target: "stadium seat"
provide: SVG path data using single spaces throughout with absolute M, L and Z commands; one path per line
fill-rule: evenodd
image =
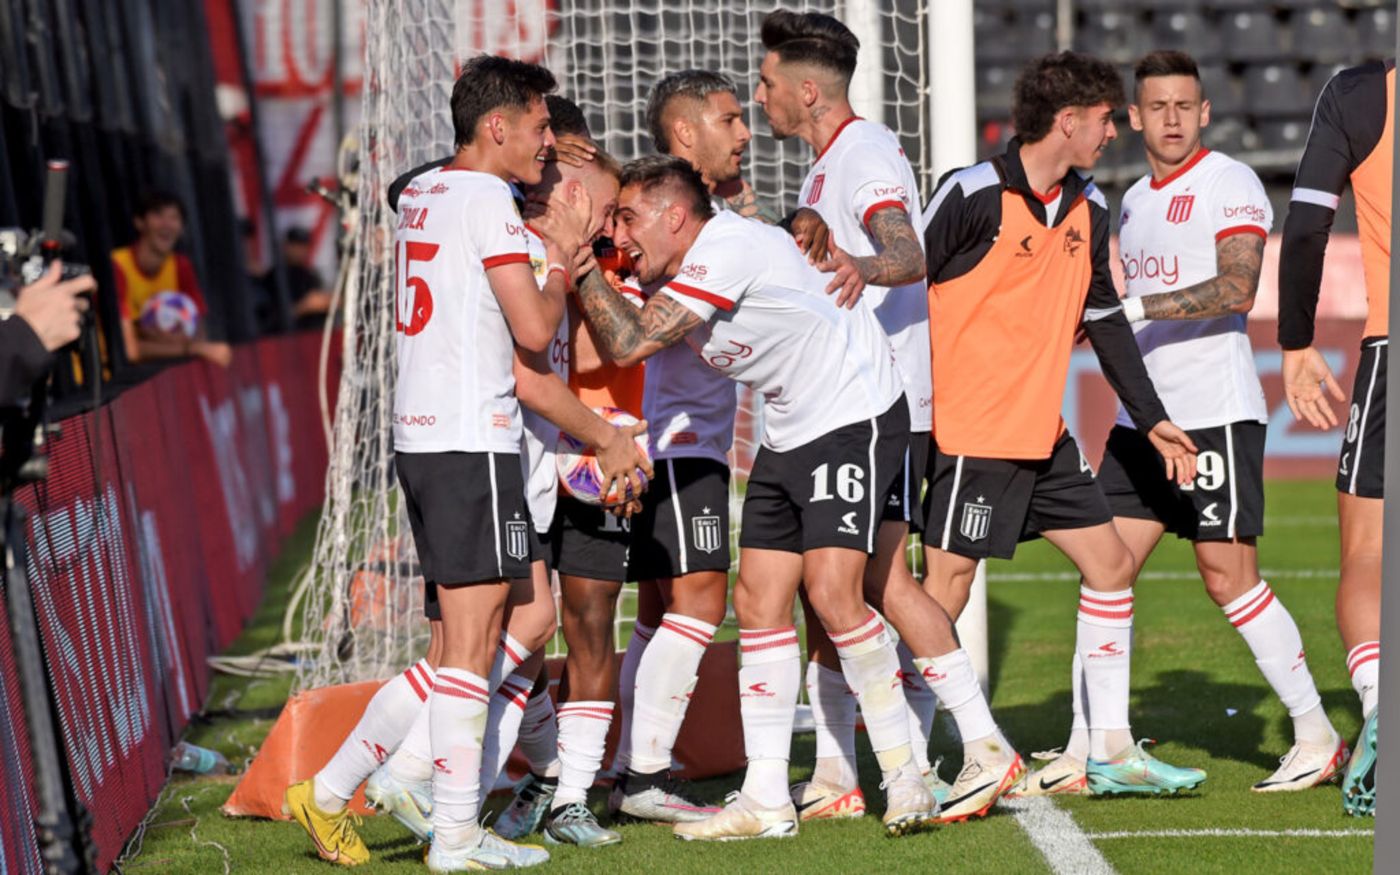
M 1313 8 L 1294 14 L 1292 27 L 1294 44 L 1300 54 L 1307 54 L 1307 59 L 1322 64 L 1344 62 L 1355 56 L 1356 33 L 1343 13 L 1335 9 Z
M 1211 102 L 1213 115 L 1217 118 L 1234 117 L 1243 113 L 1245 108 L 1241 85 L 1238 79 L 1230 74 L 1223 65 L 1201 65 L 1199 69 L 1202 85 L 1207 99 Z
M 1073 36 L 1076 48 L 1118 64 L 1132 63 L 1144 53 L 1146 32 L 1137 16 L 1115 11 L 1087 14 Z
M 1364 10 L 1358 14 L 1355 25 L 1359 38 L 1361 53 L 1365 59 L 1385 59 L 1394 56 L 1396 45 L 1396 32 L 1395 13 L 1393 7 Z
M 1170 12 L 1160 11 L 1153 16 L 1152 35 L 1154 49 L 1170 49 L 1188 52 L 1200 63 L 1207 63 L 1220 59 L 1222 52 L 1222 41 L 1220 30 L 1196 11 L 1185 9 Z
M 999 63 L 1016 64 L 1024 60 L 1027 56 L 1016 43 L 1012 36 L 1011 24 L 1013 17 L 1004 11 L 990 6 L 985 8 L 978 6 L 974 11 L 974 50 L 977 63 Z
M 1235 155 L 1248 149 L 1249 130 L 1243 121 L 1237 118 L 1216 118 L 1202 132 L 1203 143 L 1209 148 Z
M 976 71 L 976 95 L 975 102 L 978 119 L 1005 119 L 1010 117 L 1013 89 L 1017 71 L 1015 67 L 978 64 Z
M 1308 96 L 1314 103 L 1329 80 L 1338 72 L 1349 65 L 1345 63 L 1338 63 L 1330 65 L 1320 64 L 1315 65 L 1308 74 L 1306 80 L 1306 92 Z
M 1261 148 L 1269 150 L 1293 150 L 1300 153 L 1306 142 L 1310 125 L 1310 116 L 1262 120 L 1256 126 Z
M 1291 115 L 1312 110 L 1304 80 L 1296 67 L 1290 64 L 1268 64 L 1248 67 L 1244 75 L 1244 92 L 1246 112 L 1254 116 L 1270 116 Z
M 1232 62 L 1261 62 L 1289 57 L 1291 46 L 1287 31 L 1271 13 L 1239 11 L 1223 16 L 1220 25 L 1227 56 Z

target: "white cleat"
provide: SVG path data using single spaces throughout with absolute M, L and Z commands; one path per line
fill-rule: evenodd
M 1032 758 L 1048 763 L 1035 772 L 1030 772 L 1009 791 L 1005 794 L 1007 798 L 1016 798 L 1036 796 L 1057 796 L 1064 795 L 1085 796 L 1090 795 L 1087 783 L 1086 762 L 1067 755 L 1056 749 L 1032 753 Z
M 947 801 L 939 811 L 938 818 L 939 823 L 957 823 L 986 816 L 996 801 L 1022 780 L 1026 770 L 1020 755 L 1009 748 L 1002 757 L 986 759 L 965 755 L 964 763 Z
M 421 844 L 432 840 L 432 785 L 430 780 L 412 784 L 403 783 L 393 776 L 387 764 L 383 764 L 368 779 L 365 789 L 366 801 L 376 809 L 390 814 L 413 833 Z
M 829 785 L 819 781 L 807 781 L 793 785 L 789 791 L 794 805 L 802 821 L 833 819 L 853 819 L 863 817 L 866 812 L 866 805 L 862 790 L 858 787 L 849 790 Z
M 700 841 L 734 841 L 761 838 L 782 838 L 795 836 L 798 831 L 797 812 L 791 803 L 772 809 L 759 807 L 740 792 L 729 794 L 726 805 L 719 813 L 700 821 L 676 823 L 672 832 L 678 839 Z
M 883 786 L 887 791 L 887 803 L 883 821 L 887 835 L 894 837 L 908 835 L 931 830 L 936 822 L 939 805 L 922 778 L 914 773 L 900 775 Z
M 548 851 L 537 845 L 514 844 L 501 838 L 492 831 L 482 829 L 471 845 L 452 847 L 441 841 L 433 841 L 426 858 L 429 873 L 452 873 L 466 871 L 495 870 L 533 867 L 548 862 L 550 858 Z
M 1335 780 L 1341 773 L 1349 758 L 1349 750 L 1344 740 L 1337 736 L 1333 744 L 1326 746 L 1296 743 L 1280 761 L 1281 765 L 1270 777 L 1253 785 L 1252 790 L 1261 793 L 1302 791 Z

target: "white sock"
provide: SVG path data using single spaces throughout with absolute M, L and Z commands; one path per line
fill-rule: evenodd
M 362 716 L 330 760 L 316 775 L 313 786 L 317 806 L 330 814 L 341 810 L 359 786 L 401 743 L 427 699 L 434 682 L 434 671 L 426 660 L 420 660 L 381 686 L 368 703 Z
M 672 750 L 684 719 L 697 681 L 699 664 L 715 632 L 715 626 L 681 614 L 667 613 L 638 663 L 636 679 L 630 768 L 638 774 L 654 774 L 668 769 L 671 764 Z
M 434 764 L 432 820 L 435 840 L 450 845 L 465 845 L 476 833 L 480 794 L 481 755 L 488 710 L 487 679 L 463 669 L 439 668 L 433 692 L 429 699 L 431 747 Z
M 741 663 L 739 674 L 740 708 L 747 764 L 742 793 L 761 807 L 776 808 L 790 804 L 788 777 L 792 730 L 800 683 L 800 654 L 795 626 L 765 629 L 740 629 Z
M 552 807 L 556 809 L 573 802 L 586 802 L 587 792 L 594 782 L 605 752 L 606 738 L 613 717 L 614 703 L 607 701 L 579 701 L 565 703 L 558 710 L 558 746 L 561 769 Z
M 970 658 L 966 651 L 960 648 L 941 656 L 915 659 L 915 663 L 921 675 L 956 722 L 964 747 L 986 740 L 1008 747 L 998 728 L 977 678 Z
M 815 725 L 816 745 L 816 760 L 813 779 L 834 787 L 853 790 L 858 784 L 855 737 L 858 705 L 842 671 L 830 669 L 813 660 L 808 662 L 806 672 L 806 689 Z
M 419 783 L 431 780 L 433 776 L 433 763 L 430 724 L 430 710 L 426 707 L 422 707 L 400 745 L 388 760 L 388 768 L 392 776 L 401 783 Z
M 1069 740 L 1064 749 L 1064 755 L 1080 761 L 1086 761 L 1090 754 L 1089 728 L 1086 713 L 1087 708 L 1083 680 L 1083 665 L 1077 649 L 1072 657 L 1072 727 Z
M 872 609 L 864 621 L 855 628 L 828 634 L 840 658 L 843 673 L 858 702 L 872 748 L 887 780 L 906 768 L 913 768 L 906 704 L 899 675 L 899 661 L 881 618 Z
M 530 656 L 531 652 L 506 631 L 502 630 L 500 637 L 496 655 L 488 678 L 488 690 L 494 693 L 506 677 L 514 673 L 525 660 Z
M 1363 642 L 1350 650 L 1347 656 L 1347 665 L 1353 686 L 1361 699 L 1363 718 L 1368 717 L 1376 707 L 1378 700 L 1378 686 L 1380 641 Z
M 921 773 L 927 774 L 931 768 L 928 752 L 933 723 L 938 703 L 938 699 L 921 675 L 921 671 L 915 664 L 913 654 L 902 640 L 895 646 L 899 661 L 905 699 L 910 738 L 914 760 Z
M 1262 673 L 1293 718 L 1296 740 L 1316 744 L 1329 744 L 1336 735 L 1320 708 L 1321 699 L 1309 670 L 1300 633 L 1290 614 L 1266 582 L 1262 581 L 1222 609 L 1249 646 Z
M 1083 680 L 1090 732 L 1090 754 L 1094 759 L 1105 760 L 1121 752 L 1131 741 L 1129 714 L 1130 663 L 1133 608 L 1133 589 L 1103 593 L 1081 586 L 1077 625 L 1076 648 L 1084 668 Z
M 494 789 L 495 783 L 516 743 L 534 679 L 514 673 L 505 679 L 490 700 L 482 760 L 480 783 L 484 793 L 489 794 Z
M 555 707 L 546 685 L 544 691 L 531 697 L 527 702 L 519 733 L 518 744 L 533 773 L 546 777 L 557 777 L 560 769 L 557 741 L 558 737 Z
M 638 671 L 645 651 L 656 632 L 654 628 L 637 623 L 628 642 L 620 668 L 618 683 L 618 714 L 620 734 L 613 764 L 614 771 L 621 774 L 631 765 L 632 737 Z

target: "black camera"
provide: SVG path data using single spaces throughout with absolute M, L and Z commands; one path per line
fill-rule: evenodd
M 20 289 L 37 281 L 43 276 L 49 263 L 72 245 L 72 234 L 61 230 L 52 241 L 47 234 L 40 232 L 27 233 L 20 228 L 0 228 L 0 319 L 6 319 L 13 315 Z M 91 274 L 91 268 L 87 264 L 64 260 L 61 269 L 61 280 L 67 280 Z

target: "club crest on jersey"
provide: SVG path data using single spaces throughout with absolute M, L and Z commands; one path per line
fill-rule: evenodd
M 806 203 L 810 205 L 818 202 L 821 196 L 825 178 L 825 174 L 821 173 L 816 175 L 813 180 L 812 187 L 807 198 Z
M 523 560 L 527 558 L 529 550 L 528 543 L 528 524 L 524 521 L 506 521 L 506 554 L 515 560 Z
M 1184 223 L 1189 220 L 1194 202 L 1194 195 L 1177 195 L 1172 197 L 1168 207 L 1166 218 L 1169 223 L 1177 224 Z
M 1075 256 L 1085 242 L 1083 237 L 1078 228 L 1074 227 L 1069 227 L 1066 231 L 1064 242 L 1064 251 L 1071 256 Z
M 984 503 L 984 499 L 980 495 L 976 502 L 968 502 L 964 504 L 959 531 L 968 541 L 979 541 L 986 538 L 989 532 L 992 507 Z
M 720 523 L 720 518 L 716 515 L 705 515 L 692 518 L 692 539 L 697 550 L 706 553 L 714 553 L 720 548 L 723 538 Z

